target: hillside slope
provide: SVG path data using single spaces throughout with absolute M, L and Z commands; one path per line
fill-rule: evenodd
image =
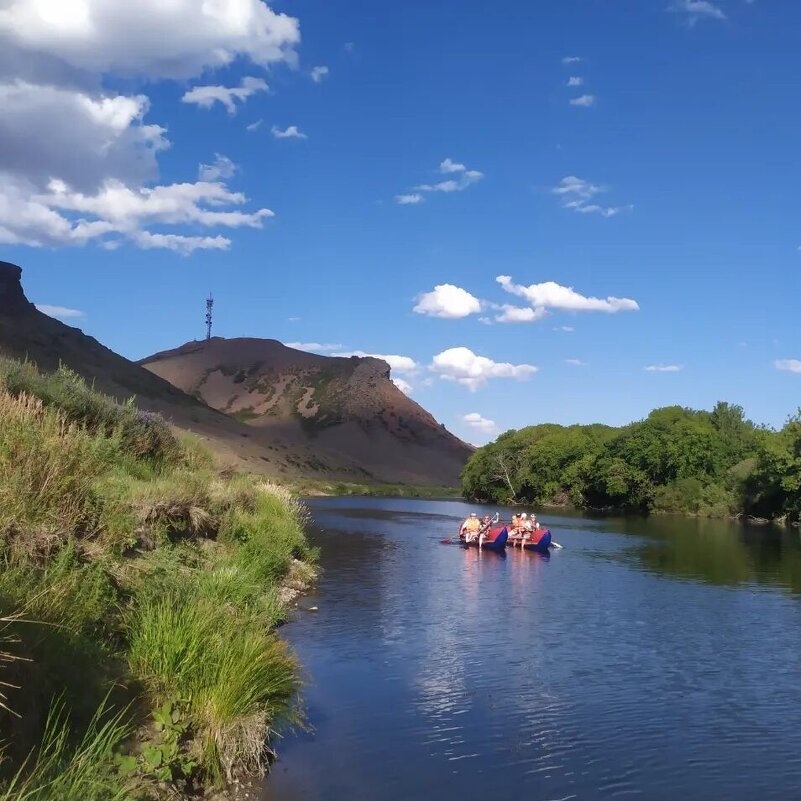
M 197 399 L 187 395 L 159 377 L 101 345 L 97 340 L 38 311 L 25 296 L 21 282 L 21 269 L 15 265 L 0 261 L 0 356 L 32 361 L 43 371 L 51 371 L 63 364 L 85 378 L 99 390 L 122 402 L 135 396 L 138 408 L 159 413 L 179 428 L 192 431 L 201 437 L 223 462 L 266 475 L 295 475 L 298 471 L 281 452 L 265 450 L 264 445 L 252 439 L 253 431 L 240 422 L 213 409 Z
M 188 343 L 174 350 L 159 353 L 142 361 L 144 367 L 213 407 L 249 424 L 263 442 L 279 441 L 311 448 L 311 465 L 325 473 L 335 466 L 369 479 L 420 484 L 454 484 L 471 452 L 470 447 L 451 434 L 418 404 L 401 392 L 390 379 L 390 365 L 380 359 L 355 357 L 343 358 L 322 356 L 288 348 L 276 340 L 244 338 L 229 339 L 214 338 L 208 341 Z
M 160 413 L 177 427 L 197 433 L 225 463 L 272 476 L 456 486 L 460 471 L 470 454 L 470 448 L 440 427 L 429 414 L 403 395 L 389 380 L 389 366 L 375 359 L 332 359 L 294 351 L 270 340 L 216 340 L 191 344 L 150 358 L 147 369 L 120 356 L 81 331 L 40 313 L 23 293 L 20 267 L 0 260 L 0 356 L 33 361 L 45 372 L 65 365 L 120 402 L 135 396 L 139 408 Z M 302 382 L 308 397 L 292 402 Z

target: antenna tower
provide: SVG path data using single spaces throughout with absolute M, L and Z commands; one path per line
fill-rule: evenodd
M 210 340 L 211 336 L 212 326 L 212 316 L 214 300 L 210 292 L 210 294 L 206 301 L 206 340 Z

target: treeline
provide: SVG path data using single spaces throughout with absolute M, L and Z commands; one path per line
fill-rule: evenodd
M 719 517 L 742 515 L 797 522 L 801 514 L 801 414 L 791 418 L 780 431 L 758 426 L 745 418 L 742 407 L 721 402 L 709 413 L 675 406 L 654 410 L 646 419 L 620 428 L 597 425 L 538 425 L 504 433 L 496 441 L 476 451 L 462 473 L 462 487 L 465 498 L 485 502 L 572 506 L 587 509 L 609 509 L 637 512 L 670 512 Z

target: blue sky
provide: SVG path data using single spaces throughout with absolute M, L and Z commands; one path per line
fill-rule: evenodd
M 204 297 L 215 293 L 215 334 L 328 345 L 324 351 L 394 355 L 413 396 L 458 435 L 479 444 L 508 428 L 545 421 L 626 423 L 663 404 L 709 407 L 719 398 L 742 404 L 756 421 L 778 426 L 801 402 L 801 348 L 797 310 L 801 278 L 796 184 L 801 96 L 801 4 L 738 0 L 591 0 L 407 3 L 301 0 L 266 6 L 258 0 L 232 0 L 216 4 L 217 19 L 204 19 L 200 0 L 178 0 L 169 11 L 148 0 L 125 12 L 109 0 L 16 0 L 0 16 L 0 94 L 5 116 L 0 128 L 0 257 L 23 265 L 27 293 L 33 301 L 82 313 L 66 320 L 132 359 L 203 336 Z

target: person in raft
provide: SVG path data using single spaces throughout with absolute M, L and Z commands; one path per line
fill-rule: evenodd
M 513 515 L 510 533 L 510 539 L 513 546 L 518 544 L 523 545 L 524 541 L 530 534 L 532 530 L 531 523 L 528 518 L 527 513 L 524 512 L 519 515 Z
M 460 529 L 460 537 L 464 538 L 466 542 L 472 542 L 478 537 L 481 529 L 481 523 L 478 518 L 476 513 L 472 512 L 465 520 Z

